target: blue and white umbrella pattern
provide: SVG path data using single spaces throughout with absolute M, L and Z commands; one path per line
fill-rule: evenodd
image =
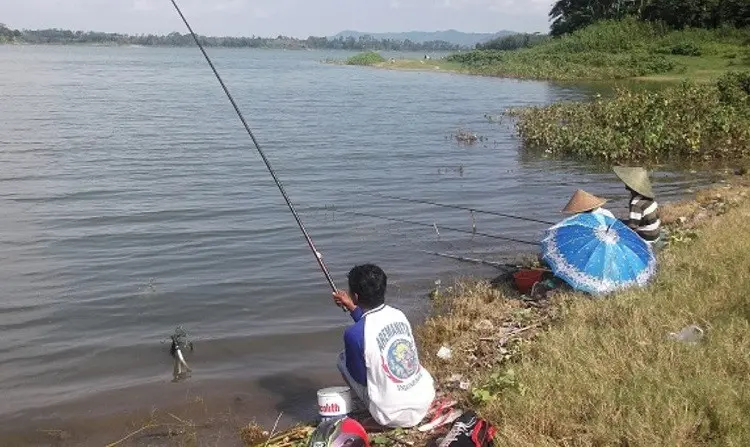
M 626 288 L 646 285 L 656 270 L 656 259 L 652 249 L 639 235 L 620 221 L 604 215 L 593 213 L 581 213 L 566 219 L 547 230 L 541 243 L 543 259 L 551 268 L 554 274 L 575 289 L 595 295 L 603 295 Z

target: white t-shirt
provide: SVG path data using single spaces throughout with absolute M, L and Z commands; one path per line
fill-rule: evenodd
M 597 214 L 603 215 L 616 219 L 616 218 L 612 212 L 604 208 L 599 207 L 591 211 L 592 213 Z
M 382 305 L 365 313 L 364 342 L 365 361 L 367 368 L 367 388 L 370 414 L 381 425 L 393 427 L 412 427 L 418 424 L 425 416 L 435 396 L 433 377 L 420 364 L 411 326 L 402 311 L 386 305 Z

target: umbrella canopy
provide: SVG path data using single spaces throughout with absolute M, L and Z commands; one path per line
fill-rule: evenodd
M 547 230 L 541 243 L 543 258 L 549 265 L 556 276 L 562 279 L 575 289 L 595 295 L 603 295 L 618 290 L 635 286 L 644 286 L 656 271 L 656 260 L 652 249 L 640 236 L 618 220 L 605 215 L 590 213 L 582 213 L 566 219 Z

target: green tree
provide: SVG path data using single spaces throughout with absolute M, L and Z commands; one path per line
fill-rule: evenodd
M 663 23 L 671 28 L 680 29 L 688 27 L 707 28 L 715 28 L 723 26 L 745 27 L 750 26 L 750 0 L 556 0 L 549 14 L 551 22 L 551 34 L 557 36 L 570 33 L 604 19 L 620 19 L 630 14 L 644 20 Z
M 619 19 L 631 14 L 637 13 L 639 9 L 643 7 L 644 0 L 558 0 L 553 6 L 549 14 L 551 22 L 551 35 L 556 36 L 566 34 L 585 27 L 598 21 L 606 19 Z

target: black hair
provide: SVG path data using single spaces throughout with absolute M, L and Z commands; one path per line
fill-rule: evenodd
M 365 264 L 356 266 L 349 271 L 348 278 L 349 288 L 351 293 L 357 295 L 358 299 L 357 304 L 369 309 L 379 306 L 385 302 L 385 295 L 387 284 L 387 277 L 384 271 L 379 267 L 373 264 Z

